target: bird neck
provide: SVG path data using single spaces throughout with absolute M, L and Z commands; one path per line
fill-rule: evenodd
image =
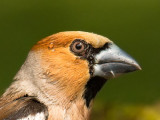
M 12 84 L 10 88 L 19 88 L 19 91 L 18 89 L 17 93 L 21 91 L 22 92 L 23 90 L 23 95 L 27 94 L 30 96 L 34 96 L 41 102 L 45 104 L 48 108 L 49 113 L 48 120 L 89 120 L 89 118 L 91 111 L 92 105 L 91 103 L 89 107 L 87 107 L 86 103 L 86 99 L 84 99 L 83 95 L 85 91 L 80 92 L 78 96 L 65 96 L 65 91 L 61 90 L 60 90 L 58 86 L 56 86 L 57 84 L 52 85 L 54 84 L 45 83 L 45 85 L 40 87 L 39 88 L 36 84 L 35 86 L 32 81 L 28 80 L 24 80 L 20 79 L 22 80 L 17 80 L 16 82 Z M 26 86 L 30 86 L 28 88 L 24 87 Z M 9 89 L 8 92 L 11 92 Z M 41 81 L 43 81 L 42 79 Z
M 91 112 L 91 108 L 88 108 L 86 107 L 84 99 L 78 99 L 74 101 L 73 101 L 67 106 L 55 105 L 49 106 L 49 115 L 48 120 L 89 120 L 89 117 Z

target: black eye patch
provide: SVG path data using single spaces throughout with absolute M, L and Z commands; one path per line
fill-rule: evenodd
M 107 49 L 105 48 L 109 49 L 111 44 L 112 43 L 106 43 L 103 47 L 99 48 L 93 48 L 94 55 L 95 54 L 97 54 L 103 50 Z

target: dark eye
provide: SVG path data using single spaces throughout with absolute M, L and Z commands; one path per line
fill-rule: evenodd
M 85 49 L 85 44 L 81 41 L 76 41 L 72 44 L 71 48 L 73 52 L 78 53 L 82 53 Z

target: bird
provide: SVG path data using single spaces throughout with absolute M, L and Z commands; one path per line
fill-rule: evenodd
M 106 82 L 111 79 L 119 76 L 126 73 L 141 70 L 140 66 L 135 59 L 121 49 L 112 41 L 108 38 L 94 33 L 79 31 L 64 31 L 49 36 L 39 41 L 31 48 L 25 61 L 15 76 L 13 81 L 0 98 L 0 120 L 89 120 L 92 109 L 94 99 L 97 94 Z

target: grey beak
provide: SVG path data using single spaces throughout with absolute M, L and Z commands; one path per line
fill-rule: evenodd
M 99 76 L 103 77 L 107 79 L 116 77 L 122 74 L 135 71 L 137 70 L 141 70 L 141 67 L 139 65 L 132 57 L 122 50 L 117 46 L 113 43 L 112 43 L 108 46 L 110 47 L 103 50 L 95 56 L 95 61 L 94 72 L 94 76 Z

